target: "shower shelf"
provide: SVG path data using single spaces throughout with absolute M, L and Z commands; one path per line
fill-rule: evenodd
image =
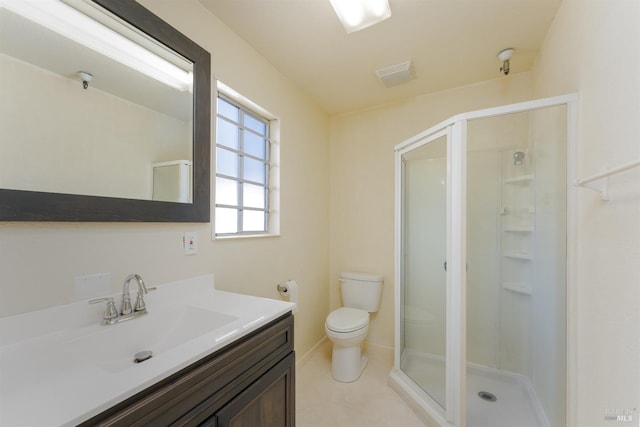
M 530 182 L 534 179 L 534 175 L 532 174 L 528 174 L 530 175 L 525 175 L 509 178 L 505 180 L 505 184 L 513 184 L 526 183 Z
M 528 285 L 524 283 L 514 282 L 504 282 L 502 285 L 503 289 L 516 293 L 527 295 L 529 296 L 532 295 L 532 290 Z
M 535 231 L 533 226 L 505 226 L 503 230 L 504 232 L 527 233 L 531 233 Z
M 532 254 L 524 251 L 508 251 L 503 253 L 504 257 L 522 260 L 532 260 L 533 258 Z

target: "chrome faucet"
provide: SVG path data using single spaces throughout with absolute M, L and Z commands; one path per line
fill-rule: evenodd
M 146 312 L 146 305 L 143 298 L 143 294 L 145 294 L 157 287 L 147 288 L 142 278 L 136 274 L 131 274 L 125 278 L 123 285 L 121 315 L 128 315 L 134 312 Z M 138 291 L 135 306 L 132 310 L 131 303 L 131 299 L 129 289 L 129 285 L 130 281 L 136 279 L 138 286 Z
M 136 274 L 131 274 L 125 278 L 123 285 L 122 302 L 120 313 L 116 308 L 112 297 L 93 299 L 89 301 L 90 305 L 104 301 L 108 303 L 103 316 L 102 324 L 105 325 L 113 324 L 134 318 L 147 313 L 146 306 L 143 295 L 153 290 L 156 290 L 156 287 L 147 288 L 142 278 Z M 132 309 L 131 298 L 129 290 L 129 284 L 131 280 L 135 280 L 138 285 L 138 291 L 135 305 Z

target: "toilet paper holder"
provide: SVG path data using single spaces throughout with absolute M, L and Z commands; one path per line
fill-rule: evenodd
M 289 288 L 286 283 L 284 284 L 277 284 L 277 289 L 279 293 L 284 294 L 288 294 L 289 292 Z
M 277 284 L 277 290 L 282 296 L 286 296 L 290 297 L 297 293 L 295 289 L 297 285 L 295 281 L 291 279 L 289 279 L 283 283 Z
M 288 298 L 290 302 L 295 304 L 292 310 L 293 314 L 297 313 L 298 307 L 298 286 L 295 281 L 290 279 L 283 283 L 277 285 L 277 289 L 281 296 Z

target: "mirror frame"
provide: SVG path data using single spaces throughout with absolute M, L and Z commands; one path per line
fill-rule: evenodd
M 194 79 L 193 106 L 193 134 L 192 203 L 181 203 L 44 192 L 4 189 L 0 189 L 0 221 L 67 221 L 92 222 L 210 222 L 210 157 L 211 117 L 211 54 L 134 0 L 90 0 L 92 1 L 192 62 Z

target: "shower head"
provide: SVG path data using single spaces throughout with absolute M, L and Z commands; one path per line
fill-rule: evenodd
M 508 75 L 510 72 L 510 60 L 513 56 L 514 50 L 513 48 L 508 48 L 503 50 L 498 54 L 498 58 L 501 62 L 502 60 L 503 65 L 500 69 L 500 70 L 504 75 Z
M 513 156 L 514 160 L 514 165 L 519 166 L 523 164 L 523 161 L 525 157 L 525 153 L 520 151 L 516 152 L 515 152 Z

